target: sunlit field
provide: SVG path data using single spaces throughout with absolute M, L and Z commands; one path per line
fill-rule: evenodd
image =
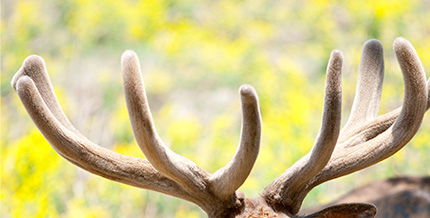
M 133 49 L 139 56 L 150 106 L 159 135 L 173 151 L 192 160 L 211 174 L 226 164 L 235 152 L 240 136 L 241 109 L 238 88 L 243 84 L 252 84 L 258 93 L 263 121 L 262 140 L 259 156 L 250 176 L 240 188 L 248 197 L 258 196 L 262 189 L 310 150 L 320 126 L 323 101 L 326 65 L 332 49 L 340 49 L 344 54 L 342 123 L 346 122 L 352 104 L 362 44 L 369 39 L 379 39 L 384 46 L 385 74 L 380 113 L 384 114 L 402 105 L 404 89 L 402 75 L 392 48 L 393 40 L 399 36 L 406 37 L 414 46 L 430 78 L 430 0 L 297 1 L 223 0 L 216 1 L 202 0 L 164 1 L 112 0 L 102 1 L 80 0 L 1 0 L 1 218 L 24 217 L 172 217 L 182 218 L 207 217 L 203 211 L 191 203 L 165 195 L 114 182 L 84 171 L 62 158 L 48 143 L 34 125 L 10 84 L 12 78 L 28 55 L 37 54 L 44 58 L 57 96 L 64 111 L 77 129 L 95 143 L 125 155 L 145 158 L 133 136 L 124 99 L 120 61 L 122 53 L 127 49 Z M 367 169 L 320 185 L 307 196 L 303 208 L 326 203 L 356 187 L 381 179 L 403 175 L 430 175 L 430 116 L 428 112 L 419 131 L 413 140 L 392 157 Z

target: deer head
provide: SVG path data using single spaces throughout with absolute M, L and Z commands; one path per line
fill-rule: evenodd
M 236 153 L 227 165 L 212 174 L 207 173 L 190 160 L 177 154 L 164 144 L 158 135 L 154 126 L 145 92 L 137 55 L 132 51 L 126 51 L 122 56 L 122 66 L 125 95 L 131 123 L 136 140 L 147 159 L 143 159 L 122 155 L 99 146 L 89 140 L 75 129 L 62 110 L 53 90 L 43 59 L 34 55 L 27 58 L 12 80 L 12 85 L 35 124 L 57 152 L 72 163 L 88 171 L 111 180 L 177 197 L 194 203 L 200 207 L 212 218 L 235 217 L 296 217 L 305 196 L 314 187 L 326 181 L 349 174 L 367 167 L 385 159 L 397 152 L 411 140 L 419 128 L 425 113 L 430 105 L 430 95 L 428 88 L 430 81 L 426 82 L 426 76 L 418 56 L 413 47 L 406 39 L 399 38 L 394 41 L 394 50 L 403 73 L 405 85 L 405 94 L 403 106 L 389 113 L 378 116 L 384 70 L 382 43 L 376 40 L 365 42 L 360 63 L 356 93 L 350 117 L 344 128 L 341 131 L 341 72 L 343 57 L 341 51 L 333 50 L 328 64 L 324 103 L 321 127 L 311 151 L 266 187 L 257 199 L 248 199 L 238 189 L 249 175 L 258 155 L 261 135 L 261 119 L 256 91 L 249 85 L 241 86 L 239 92 L 241 97 L 243 118 L 240 141 Z M 305 217 L 373 217 L 377 210 L 372 204 L 343 204 L 331 207 Z

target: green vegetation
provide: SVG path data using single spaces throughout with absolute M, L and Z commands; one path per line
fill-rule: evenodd
M 6 0 L 1 2 L 1 191 L 1 217 L 204 217 L 202 211 L 190 203 L 164 195 L 112 182 L 79 169 L 59 156 L 38 131 L 30 119 L 10 85 L 11 78 L 28 55 L 37 54 L 44 58 L 58 97 L 64 110 L 76 127 L 94 142 L 126 155 L 144 157 L 134 140 L 128 119 L 121 82 L 120 59 L 123 50 L 132 49 L 139 55 L 148 96 L 157 129 L 163 140 L 176 152 L 194 161 L 205 170 L 212 172 L 226 164 L 234 153 L 239 139 L 240 125 L 240 105 L 237 90 L 242 83 L 249 83 L 255 87 L 259 95 L 263 120 L 263 136 L 260 154 L 251 176 L 240 189 L 248 196 L 254 196 L 282 172 L 310 150 L 319 128 L 322 107 L 325 69 L 331 50 L 338 49 L 344 52 L 343 82 L 343 122 L 345 122 L 351 105 L 355 88 L 355 81 L 362 44 L 370 38 L 380 39 L 385 48 L 386 72 L 380 113 L 384 113 L 401 105 L 403 93 L 402 77 L 391 46 L 397 36 L 404 36 L 414 45 L 430 77 L 430 5 L 428 0 L 298 1 L 181 0 L 177 1 L 129 0 L 121 1 L 55 0 Z M 371 168 L 322 185 L 311 192 L 305 202 L 306 206 L 327 202 L 353 188 L 374 180 L 399 175 L 430 175 L 430 117 L 427 113 L 421 129 L 411 143 L 393 157 Z

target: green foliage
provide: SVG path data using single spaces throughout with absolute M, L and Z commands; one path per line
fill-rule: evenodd
M 129 0 L 123 1 L 67 0 L 63 1 L 43 0 L 19 0 L 15 1 L 2 1 L 1 36 L 1 209 L 1 217 L 205 217 L 203 212 L 192 204 L 160 194 L 116 183 L 84 172 L 60 157 L 35 128 L 10 86 L 11 78 L 28 55 L 37 54 L 44 58 L 61 105 L 76 127 L 92 140 L 123 154 L 144 158 L 133 137 L 123 96 L 119 62 L 121 53 L 126 49 L 134 49 L 139 55 L 148 96 L 157 129 L 163 140 L 176 152 L 191 159 L 204 169 L 213 172 L 225 165 L 235 152 L 240 132 L 240 106 L 237 88 L 244 83 L 252 84 L 258 92 L 263 120 L 263 136 L 260 154 L 251 176 L 241 188 L 248 196 L 255 196 L 276 177 L 309 151 L 317 134 L 322 110 L 325 68 L 332 48 L 343 50 L 345 59 L 343 70 L 344 123 L 351 106 L 357 69 L 362 45 L 367 39 L 378 38 L 385 46 L 386 71 L 381 114 L 401 105 L 403 93 L 402 77 L 391 48 L 392 41 L 399 35 L 409 39 L 415 47 L 428 73 L 430 69 L 429 7 L 427 0 L 299 1 L 243 1 L 233 0 L 207 1 L 187 0 L 177 1 Z M 327 202 L 352 188 L 376 179 L 405 174 L 429 175 L 430 129 L 430 116 L 426 115 L 422 128 L 411 142 L 393 157 L 369 169 L 322 185 L 311 192 L 305 202 L 306 206 Z

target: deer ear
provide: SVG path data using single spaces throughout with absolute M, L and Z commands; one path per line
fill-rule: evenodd
M 377 210 L 375 206 L 373 204 L 359 203 L 344 203 L 346 204 L 341 204 L 333 206 L 328 207 L 320 211 L 310 215 L 304 217 L 309 218 L 373 218 L 376 214 Z

